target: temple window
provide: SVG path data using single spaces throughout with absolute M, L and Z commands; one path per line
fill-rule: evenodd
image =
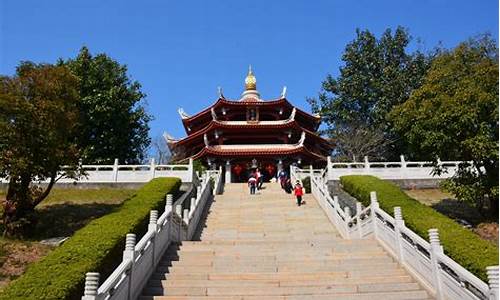
M 250 107 L 252 108 L 248 108 L 247 113 L 247 121 L 258 121 L 258 109 L 255 107 Z

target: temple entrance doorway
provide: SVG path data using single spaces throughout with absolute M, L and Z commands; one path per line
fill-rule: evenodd
M 258 168 L 261 173 L 263 177 L 264 182 L 268 182 L 277 176 L 278 169 L 277 162 L 268 160 L 263 161 L 259 161 L 255 159 L 248 161 L 237 161 L 231 162 L 231 181 L 235 183 L 247 182 L 249 178 L 256 170 Z

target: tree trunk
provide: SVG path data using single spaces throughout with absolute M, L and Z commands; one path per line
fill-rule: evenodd
M 32 201 L 30 187 L 31 180 L 30 176 L 21 176 L 19 177 L 10 179 L 2 218 L 4 226 L 4 236 L 16 236 L 22 234 L 28 224 L 32 222 L 32 219 L 34 208 Z

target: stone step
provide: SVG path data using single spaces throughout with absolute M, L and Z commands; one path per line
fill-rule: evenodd
M 199 258 L 193 257 L 190 259 L 186 258 L 182 258 L 178 260 L 168 261 L 161 261 L 158 266 L 170 266 L 183 265 L 202 266 L 221 265 L 246 264 L 258 263 L 267 264 L 274 264 L 280 266 L 305 266 L 328 265 L 334 267 L 340 265 L 365 265 L 385 263 L 391 263 L 395 261 L 391 257 L 385 256 L 378 257 L 353 259 L 335 258 L 326 259 L 321 257 L 315 257 L 310 259 L 300 258 L 292 259 L 285 257 L 281 259 L 277 259 L 276 256 L 262 256 L 260 257 L 211 257 Z
M 252 286 L 236 287 L 238 286 L 226 287 L 179 287 L 171 286 L 164 291 L 166 295 L 189 296 L 255 296 L 259 295 L 266 296 L 309 295 L 317 295 L 326 294 L 330 295 L 339 294 L 357 293 L 380 292 L 391 292 L 414 291 L 421 289 L 417 283 L 392 283 L 388 284 L 384 283 L 380 284 L 341 285 L 309 286 L 288 286 L 284 287 L 276 286 L 259 287 Z
M 152 279 L 166 279 L 170 278 L 183 279 L 203 279 L 226 280 L 240 279 L 241 280 L 278 280 L 301 279 L 313 279 L 348 278 L 360 278 L 372 276 L 401 276 L 406 274 L 404 270 L 400 268 L 380 268 L 378 269 L 348 270 L 334 270 L 310 272 L 306 270 L 294 271 L 285 271 L 281 272 L 273 271 L 266 272 L 234 271 L 204 271 L 206 270 L 189 271 L 181 269 L 176 269 L 168 273 L 157 272 L 153 273 Z
M 167 288 L 171 286 L 186 287 L 193 287 L 197 286 L 208 287 L 220 287 L 243 286 L 321 286 L 345 284 L 354 284 L 391 283 L 408 283 L 414 281 L 409 275 L 403 275 L 401 276 L 395 276 L 389 277 L 385 276 L 381 277 L 355 278 L 337 278 L 326 280 L 247 280 L 191 280 L 189 279 L 181 280 L 173 278 L 168 280 L 152 280 L 149 282 L 149 286 L 154 287 L 163 287 Z
M 316 253 L 311 254 L 307 253 L 298 254 L 294 253 L 266 253 L 268 254 L 258 253 L 246 255 L 239 253 L 201 252 L 180 252 L 175 255 L 169 255 L 162 258 L 168 261 L 175 260 L 210 259 L 217 258 L 240 259 L 256 259 L 274 257 L 278 260 L 298 260 L 305 259 L 303 260 L 316 259 L 365 259 L 383 257 L 388 257 L 386 253 L 379 251 L 369 252 L 351 253 L 347 252 L 339 253 L 330 253 L 323 255 Z
M 429 299 L 428 294 L 422 290 L 417 290 L 415 291 L 382 292 L 374 293 L 373 292 L 367 293 L 334 293 L 319 295 L 315 294 L 303 295 L 271 296 L 265 295 L 225 296 L 218 295 L 216 296 L 167 296 L 141 297 L 140 300 L 219 300 L 277 300 L 302 300 L 306 298 L 312 300 L 332 300 L 332 296 L 336 299 L 351 300 L 372 300 L 376 299 L 393 300 L 427 299 Z
M 353 265 L 313 265 L 307 266 L 301 265 L 297 266 L 289 265 L 265 264 L 256 262 L 252 264 L 246 263 L 201 266 L 199 265 L 175 265 L 171 267 L 158 267 L 156 271 L 159 272 L 166 272 L 174 274 L 182 274 L 187 272 L 198 273 L 221 273 L 258 272 L 287 272 L 298 271 L 310 273 L 314 272 L 343 271 L 354 271 L 363 270 L 367 271 L 371 270 L 390 269 L 395 269 L 400 266 L 396 263 L 374 263 L 367 265 L 361 265 L 357 264 Z
M 208 218 L 201 233 L 201 241 L 191 241 L 171 245 L 160 262 L 143 292 L 142 300 L 165 299 L 252 299 L 256 300 L 287 299 L 427 299 L 431 298 L 374 239 L 352 240 L 343 240 L 335 227 L 329 222 L 321 208 L 311 195 L 305 195 L 306 206 L 297 207 L 292 196 L 283 193 L 278 185 L 269 185 L 256 196 L 249 196 L 245 184 L 228 184 L 223 195 L 217 195 L 209 210 Z
M 341 245 L 354 245 L 358 246 L 369 245 L 378 245 L 377 241 L 373 239 L 357 240 L 348 240 L 340 239 L 336 240 L 328 239 L 318 241 L 317 239 L 308 239 L 307 236 L 304 240 L 274 239 L 270 241 L 262 239 L 230 240 L 216 240 L 188 241 L 184 241 L 178 246 L 197 245 L 246 245 L 250 244 L 263 245 L 294 245 L 302 243 L 311 243 Z

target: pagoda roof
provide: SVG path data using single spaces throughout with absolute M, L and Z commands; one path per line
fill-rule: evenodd
M 207 155 L 210 155 L 222 157 L 237 157 L 270 156 L 278 156 L 285 155 L 302 154 L 316 160 L 326 160 L 326 157 L 315 153 L 309 150 L 302 144 L 263 144 L 259 145 L 220 145 L 206 146 L 191 158 L 197 159 Z
M 171 136 L 168 140 L 170 146 L 175 148 L 177 146 L 185 144 L 197 138 L 201 138 L 210 131 L 217 129 L 279 129 L 294 128 L 305 132 L 309 136 L 318 141 L 328 146 L 332 146 L 329 142 L 314 132 L 300 126 L 296 120 L 293 117 L 286 120 L 270 121 L 225 121 L 213 120 L 204 128 L 182 139 L 178 140 L 172 139 Z
M 316 124 L 320 122 L 321 120 L 320 116 L 316 115 L 312 115 L 300 109 L 293 106 L 285 97 L 281 97 L 277 99 L 263 101 L 256 98 L 248 97 L 241 100 L 228 100 L 223 97 L 219 97 L 215 103 L 194 115 L 190 116 L 185 113 L 183 109 L 179 109 L 179 113 L 181 116 L 183 124 L 186 128 L 194 121 L 199 118 L 205 117 L 213 112 L 212 110 L 221 106 L 226 105 L 228 106 L 245 107 L 250 105 L 255 106 L 277 106 L 284 105 L 289 107 L 296 108 L 298 114 L 299 114 L 310 120 L 312 122 Z

